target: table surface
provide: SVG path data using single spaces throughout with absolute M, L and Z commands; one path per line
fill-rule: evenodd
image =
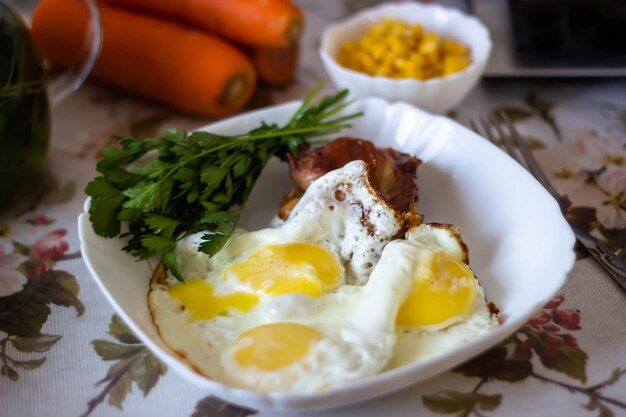
M 53 134 L 44 183 L 37 205 L 16 216 L 0 218 L 0 416 L 115 416 L 130 415 L 214 417 L 242 417 L 256 413 L 223 403 L 166 369 L 131 333 L 112 310 L 89 273 L 80 255 L 76 220 L 83 207 L 85 184 L 93 177 L 99 148 L 112 144 L 111 134 L 153 135 L 161 129 L 174 126 L 191 130 L 211 121 L 192 118 L 90 83 L 53 111 Z M 626 416 L 626 297 L 590 257 L 582 251 L 562 290 L 542 311 L 504 342 L 458 368 L 394 394 L 340 410 L 297 414 L 304 416 L 377 416 L 391 412 L 395 416 L 449 415 L 468 416 L 517 416 L 527 414 L 547 416 Z M 485 81 L 449 116 L 463 122 L 499 109 L 508 112 L 558 189 L 572 201 L 568 217 L 606 242 L 608 246 L 626 259 L 626 83 L 622 80 L 548 81 L 499 80 Z M 299 98 L 325 74 L 314 49 L 318 32 L 327 22 L 363 4 L 348 0 L 329 7 L 307 0 L 307 26 L 298 81 L 284 90 L 261 90 L 254 99 L 254 107 Z M 258 416 L 271 416 L 276 414 L 261 412 Z

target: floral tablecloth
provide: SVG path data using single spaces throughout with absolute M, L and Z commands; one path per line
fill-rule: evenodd
M 147 137 L 170 125 L 192 130 L 210 121 L 192 119 L 146 102 L 135 100 L 96 85 L 87 85 L 54 111 L 54 128 L 45 181 L 36 204 L 19 215 L 0 218 L 0 417 L 54 416 L 145 416 L 242 417 L 256 412 L 225 404 L 169 371 L 140 343 L 113 311 L 91 277 L 80 255 L 76 219 L 83 206 L 85 185 L 95 174 L 95 163 L 100 147 L 112 144 L 111 135 L 118 132 Z M 297 414 L 303 416 L 420 416 L 424 415 L 493 416 L 539 415 L 544 416 L 626 416 L 626 296 L 582 249 L 580 255 L 561 292 L 524 326 L 504 342 L 458 368 L 403 391 L 362 404 L 333 411 Z M 484 81 L 450 116 L 461 122 L 499 109 L 508 112 L 559 190 L 570 199 L 569 218 L 603 240 L 626 260 L 626 84 L 622 81 L 500 81 Z M 314 49 L 318 31 L 334 13 L 311 2 L 301 68 L 297 83 L 281 91 L 264 89 L 255 96 L 254 107 L 302 96 L 324 74 Z M 258 416 L 278 415 L 264 412 Z

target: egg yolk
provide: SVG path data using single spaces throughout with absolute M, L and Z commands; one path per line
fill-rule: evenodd
M 191 313 L 189 321 L 204 320 L 208 320 L 220 315 L 227 314 L 229 310 L 237 310 L 244 313 L 249 311 L 259 300 L 256 295 L 243 292 L 235 292 L 224 295 L 215 295 L 211 284 L 203 280 L 195 279 L 197 280 L 189 280 L 184 283 L 179 283 L 174 285 L 168 289 L 168 293 L 182 303 L 186 310 Z
M 316 245 L 303 243 L 293 243 L 282 245 L 270 245 L 250 255 L 246 260 L 232 265 L 225 270 L 225 279 L 231 275 L 235 275 L 241 284 L 255 292 L 261 292 L 273 296 L 291 293 L 299 293 L 311 296 L 317 296 L 334 290 L 340 282 L 342 275 L 340 266 L 333 256 L 324 248 Z
M 414 272 L 414 282 L 410 293 L 398 313 L 396 321 L 397 325 L 410 327 L 435 325 L 445 323 L 463 317 L 471 311 L 476 299 L 476 280 L 470 268 L 462 262 L 458 261 L 441 251 L 437 251 L 431 258 L 429 262 L 419 264 Z
M 311 327 L 295 323 L 273 323 L 254 328 L 243 333 L 236 339 L 233 345 L 235 361 L 243 367 L 253 366 L 263 371 L 273 371 L 291 365 L 306 356 L 309 352 L 312 345 L 323 337 L 322 333 Z

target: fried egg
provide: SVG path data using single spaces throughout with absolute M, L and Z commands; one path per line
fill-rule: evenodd
M 245 331 L 224 351 L 222 358 L 226 383 L 265 392 L 278 391 L 313 392 L 348 381 L 378 373 L 391 359 L 395 342 L 395 319 L 403 298 L 396 296 L 407 292 L 411 285 L 410 273 L 412 244 L 404 241 L 393 241 L 386 246 L 367 283 L 363 286 L 344 285 L 342 290 L 316 298 L 293 294 L 284 295 L 276 298 L 264 308 L 259 309 L 250 315 Z
M 434 224 L 422 224 L 409 230 L 404 237 L 417 245 L 415 253 L 415 268 L 412 273 L 413 283 L 410 291 L 399 311 L 396 321 L 396 332 L 397 338 L 392 359 L 385 369 L 390 369 L 425 358 L 442 354 L 483 334 L 499 324 L 500 317 L 494 305 L 488 304 L 482 288 L 468 265 L 469 260 L 467 247 L 461 239 L 458 229 L 450 225 Z
M 489 310 L 480 287 L 467 263 L 467 250 L 454 227 L 439 225 L 422 225 L 411 228 L 402 239 L 396 239 L 404 227 L 402 217 L 387 205 L 369 183 L 365 163 L 354 161 L 323 176 L 311 184 L 285 223 L 278 227 L 249 232 L 239 229 L 221 250 L 211 258 L 197 251 L 202 234 L 188 237 L 178 245 L 176 252 L 185 283 L 180 283 L 161 270 L 151 281 L 149 304 L 153 319 L 163 340 L 199 373 L 230 385 L 265 392 L 313 392 L 377 373 L 452 348 L 456 340 L 466 340 L 498 323 Z
M 292 257 L 307 259 L 312 253 L 314 258 L 326 264 L 331 256 L 338 262 L 346 283 L 362 285 L 366 282 L 385 245 L 404 228 L 402 216 L 391 208 L 372 187 L 368 178 L 366 166 L 362 161 L 354 161 L 321 177 L 312 184 L 294 208 L 287 222 L 276 228 L 270 228 L 252 232 L 237 231 L 220 252 L 210 259 L 196 250 L 202 234 L 192 236 L 183 241 L 178 254 L 185 278 L 204 278 L 214 282 L 217 276 L 222 276 L 224 268 L 232 267 L 228 273 L 234 275 L 249 268 L 265 271 L 269 265 L 264 265 L 265 261 L 279 269 L 263 276 L 273 276 L 275 271 L 278 275 L 284 274 L 286 265 L 302 265 L 301 261 Z M 284 261 L 279 261 L 271 254 L 278 254 Z M 245 286 L 238 282 L 239 289 Z M 207 270 L 212 272 L 205 277 Z

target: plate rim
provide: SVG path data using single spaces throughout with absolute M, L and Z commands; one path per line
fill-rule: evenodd
M 570 247 L 569 258 L 563 261 L 556 289 L 535 300 L 529 314 L 522 315 L 514 321 L 490 330 L 485 336 L 471 340 L 461 348 L 449 351 L 448 355 L 452 352 L 462 358 L 449 365 L 442 363 L 450 360 L 446 354 L 430 359 L 428 363 L 416 362 L 383 372 L 360 380 L 350 381 L 322 391 L 311 393 L 294 393 L 278 392 L 264 393 L 230 386 L 195 373 L 178 357 L 157 345 L 129 315 L 125 309 L 111 293 L 104 281 L 97 272 L 89 256 L 88 240 L 85 233 L 90 227 L 93 234 L 88 212 L 90 198 L 86 198 L 82 213 L 78 217 L 78 227 L 81 251 L 86 264 L 92 276 L 115 310 L 148 349 L 177 373 L 187 380 L 204 389 L 209 390 L 211 394 L 245 407 L 253 407 L 260 410 L 285 411 L 321 410 L 359 403 L 399 390 L 442 373 L 495 345 L 515 331 L 548 301 L 566 281 L 567 274 L 573 267 L 575 260 L 573 248 L 575 238 L 564 218 L 562 220 L 570 235 L 566 243 Z M 454 121 L 444 116 L 431 114 L 404 102 L 389 103 L 379 98 L 355 99 L 355 103 L 378 103 L 388 110 L 396 106 L 405 106 L 425 118 L 443 120 L 454 125 L 455 129 L 461 129 L 470 134 L 473 141 L 477 140 L 493 148 L 508 158 L 507 154 L 480 136 Z M 244 113 L 201 127 L 197 131 L 218 130 L 251 116 L 270 115 L 298 106 L 302 101 L 291 101 Z M 522 167 L 518 165 L 519 170 L 527 174 L 527 180 L 533 181 L 551 200 L 552 198 L 542 186 Z M 367 392 L 372 394 L 349 400 L 345 400 L 345 395 L 356 392 Z M 426 368 L 423 374 L 416 376 L 417 371 Z M 554 200 L 554 208 L 560 212 L 558 205 Z

